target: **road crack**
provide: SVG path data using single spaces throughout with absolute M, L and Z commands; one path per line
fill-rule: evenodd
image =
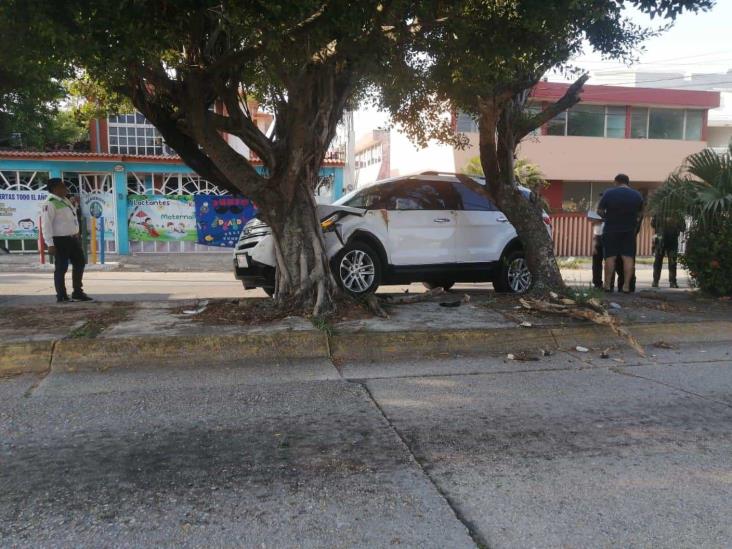
M 425 461 L 419 458 L 414 452 L 406 439 L 394 424 L 374 396 L 366 382 L 362 381 L 349 380 L 350 383 L 354 383 L 362 387 L 375 407 L 384 419 L 390 428 L 399 439 L 414 462 L 418 466 L 422 473 L 429 481 L 451 510 L 456 519 L 465 527 L 476 546 L 480 549 L 489 549 L 489 544 L 476 525 L 465 516 L 459 506 L 429 473 Z

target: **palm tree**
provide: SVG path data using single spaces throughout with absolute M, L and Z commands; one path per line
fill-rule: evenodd
M 663 185 L 649 199 L 649 208 L 652 214 L 664 219 L 689 219 L 688 237 L 685 253 L 679 260 L 688 268 L 692 278 L 702 290 L 715 295 L 732 295 L 732 143 L 726 153 L 718 154 L 709 149 L 690 155 L 680 169 L 669 177 Z
M 514 177 L 520 184 L 538 193 L 543 189 L 547 188 L 549 185 L 539 167 L 525 159 L 517 159 L 514 164 Z M 464 169 L 464 173 L 468 175 L 484 176 L 479 155 L 470 159 L 467 163 Z
M 708 227 L 729 220 L 732 213 L 732 143 L 725 153 L 719 154 L 709 149 L 690 155 L 680 169 L 669 177 L 663 185 L 649 199 L 649 209 L 653 214 L 667 216 L 681 216 L 691 218 L 692 223 Z
M 532 190 L 537 196 L 544 210 L 550 211 L 550 206 L 546 199 L 541 195 L 541 190 L 548 188 L 550 184 L 545 180 L 540 168 L 536 165 L 524 159 L 517 159 L 514 164 L 514 177 L 519 184 Z M 477 156 L 470 159 L 467 163 L 464 169 L 464 174 L 471 175 L 483 176 L 484 174 L 480 161 L 480 157 Z

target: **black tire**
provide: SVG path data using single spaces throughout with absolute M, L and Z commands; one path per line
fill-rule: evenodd
M 423 282 L 424 287 L 429 290 L 431 290 L 438 287 L 442 287 L 445 291 L 449 291 L 453 287 L 455 283 L 454 281 L 443 281 L 439 282 Z
M 499 272 L 497 277 L 493 282 L 494 288 L 496 292 L 509 293 L 524 293 L 530 289 L 533 282 L 532 278 L 527 266 L 524 252 L 520 250 L 516 250 L 503 256 L 501 260 Z
M 375 292 L 381 282 L 382 272 L 382 263 L 378 254 L 372 247 L 365 243 L 357 241 L 347 244 L 335 257 L 332 263 L 333 274 L 340 287 L 346 292 L 355 296 L 364 295 Z

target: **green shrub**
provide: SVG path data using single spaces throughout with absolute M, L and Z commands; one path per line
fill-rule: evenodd
M 728 217 L 719 220 L 712 226 L 694 223 L 689 230 L 685 253 L 679 259 L 682 264 L 688 268 L 691 277 L 695 285 L 705 292 L 714 295 L 732 295 L 732 218 Z

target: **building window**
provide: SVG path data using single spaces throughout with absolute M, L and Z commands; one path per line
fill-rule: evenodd
M 175 155 L 174 151 L 165 145 L 162 136 L 155 127 L 146 120 L 141 113 L 115 115 L 108 118 L 109 152 L 113 154 L 138 155 Z
M 648 128 L 648 108 L 641 108 L 633 107 L 631 110 L 631 138 L 635 138 L 644 139 L 648 137 L 647 126 Z
M 464 133 L 478 133 L 478 125 L 476 121 L 472 115 L 459 111 L 457 117 L 457 132 Z
M 700 110 L 686 110 L 685 137 L 684 135 L 685 140 L 702 140 L 702 132 L 704 112 Z
M 546 124 L 546 131 L 547 135 L 561 136 L 566 135 L 566 110 L 553 118 Z
M 631 138 L 649 139 L 702 140 L 704 110 L 665 109 L 655 108 L 633 108 L 631 112 Z
M 606 137 L 611 138 L 624 138 L 626 130 L 626 107 L 618 107 L 608 106 L 606 109 Z
M 602 193 L 615 186 L 609 182 L 573 182 L 565 181 L 563 185 L 562 210 L 566 212 L 583 212 L 596 209 Z
M 576 136 L 603 137 L 605 130 L 605 107 L 596 105 L 578 105 L 568 110 L 567 135 Z
M 684 111 L 672 109 L 650 109 L 648 136 L 651 139 L 683 139 L 684 115 Z

